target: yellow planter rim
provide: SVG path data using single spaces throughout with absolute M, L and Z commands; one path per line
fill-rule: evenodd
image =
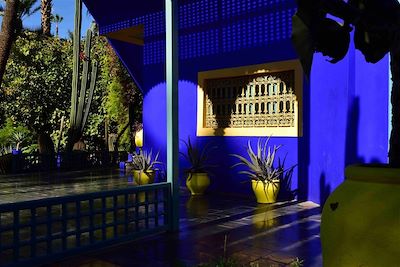
M 387 166 L 383 165 L 351 165 L 346 168 L 345 172 L 345 176 L 347 180 L 367 182 L 377 183 L 381 183 L 396 184 L 400 185 L 400 168 L 391 168 Z
M 154 173 L 154 170 L 145 171 L 139 170 L 133 170 L 133 172 L 140 173 L 146 173 L 144 174 L 150 173 L 148 174 Z
M 264 183 L 260 180 L 251 180 L 252 183 Z M 273 182 L 271 183 L 280 183 L 280 179 L 273 179 Z M 268 182 L 266 183 L 270 183 L 272 182 Z

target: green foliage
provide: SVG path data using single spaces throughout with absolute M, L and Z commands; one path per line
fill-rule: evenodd
M 111 47 L 106 40 L 107 39 L 100 37 L 102 38 L 96 38 L 93 43 L 93 52 L 99 63 L 99 76 L 97 82 L 97 87 L 102 89 L 104 93 L 102 99 L 93 99 L 94 102 L 104 108 L 103 116 L 108 118 L 110 123 L 110 133 L 120 134 L 129 121 L 129 113 L 131 112 L 132 120 L 132 124 L 140 124 L 142 121 L 142 96 L 139 90 L 131 78 L 129 74 Z M 122 135 L 119 141 L 119 148 L 128 152 L 131 142 L 131 136 L 129 131 L 127 129 Z M 130 110 L 129 106 L 133 106 L 132 113 Z
M 22 149 L 22 151 L 24 154 L 28 154 L 37 153 L 39 149 L 39 145 L 37 144 L 31 144 L 27 146 Z
M 0 91 L 0 127 L 6 123 L 5 118 L 10 120 L 29 129 L 30 140 L 36 139 L 36 135 L 42 132 L 49 134 L 56 145 L 60 134 L 59 129 L 62 116 L 69 114 L 71 94 L 72 74 L 72 41 L 53 37 L 46 37 L 34 32 L 24 31 L 17 39 L 10 56 L 4 78 L 4 83 Z M 129 120 L 129 105 L 135 105 L 134 112 L 134 121 L 141 122 L 141 109 L 142 97 L 129 75 L 104 37 L 96 36 L 92 40 L 91 52 L 93 59 L 99 61 L 98 77 L 92 100 L 91 111 L 84 134 L 90 148 L 98 148 L 102 146 L 104 135 L 104 122 L 106 118 L 110 117 L 111 132 L 120 133 Z M 130 143 L 129 131 L 125 131 L 120 140 L 120 149 L 128 150 Z M 61 141 L 61 148 L 65 147 L 67 136 L 65 132 Z M 70 121 L 65 120 L 65 129 L 70 128 Z M 37 148 L 25 142 L 32 151 Z
M 107 113 L 110 119 L 113 120 L 123 119 L 123 122 L 127 122 L 128 109 L 125 105 L 123 95 L 124 97 L 122 85 L 119 83 L 117 79 L 113 79 L 109 87 L 106 104 L 106 107 Z
M 30 32 L 25 32 L 17 39 L 10 58 L 7 65 L 7 69 L 4 79 L 4 85 L 1 90 L 1 112 L 7 117 L 26 126 L 32 131 L 36 133 L 45 132 L 51 133 L 58 128 L 60 119 L 68 109 L 68 104 L 70 96 L 71 72 L 72 63 L 71 58 L 72 49 L 69 41 L 46 37 L 36 33 Z
M 28 135 L 29 137 L 30 133 L 29 130 L 21 125 L 16 125 L 11 119 L 7 119 L 5 123 L 1 129 L 0 127 L 0 153 L 3 154 L 11 153 L 12 148 L 19 149 L 24 145 L 30 141 Z
M 86 135 L 92 134 L 97 131 L 100 135 L 104 133 L 104 121 L 107 117 L 110 126 L 109 133 L 120 134 L 129 121 L 129 114 L 131 111 L 132 120 L 132 124 L 140 124 L 142 121 L 142 95 L 125 68 L 107 41 L 104 37 L 97 37 L 93 39 L 92 48 L 92 55 L 99 63 L 99 73 L 92 103 L 92 110 L 94 111 L 89 118 L 88 125 L 85 130 Z M 119 150 L 129 151 L 131 140 L 131 132 L 128 130 L 122 133 L 119 142 Z M 129 106 L 133 106 L 132 112 L 130 109 Z
M 12 145 L 12 137 L 14 128 L 13 127 L 13 123 L 11 119 L 7 119 L 7 120 L 3 127 L 1 128 L 0 129 L 0 147 L 4 147 Z

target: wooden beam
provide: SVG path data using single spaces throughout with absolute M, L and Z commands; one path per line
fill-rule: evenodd
M 137 25 L 135 26 L 116 31 L 106 33 L 105 36 L 109 38 L 125 42 L 137 45 L 139 45 L 143 46 L 144 44 L 144 26 L 142 25 Z

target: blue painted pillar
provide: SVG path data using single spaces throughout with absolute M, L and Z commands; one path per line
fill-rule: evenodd
M 178 6 L 178 0 L 165 0 L 166 16 L 166 72 L 167 104 L 167 181 L 171 183 L 172 187 L 171 224 L 171 231 L 179 231 L 179 185 L 178 181 L 179 175 L 179 146 L 178 123 L 178 59 Z

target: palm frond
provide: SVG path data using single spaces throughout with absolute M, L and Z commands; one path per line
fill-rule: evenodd
M 39 1 L 37 0 L 22 0 L 19 5 L 18 12 L 18 17 L 21 19 L 25 19 L 23 18 L 28 17 L 39 11 L 41 7 L 40 6 L 34 7 L 34 5 Z

